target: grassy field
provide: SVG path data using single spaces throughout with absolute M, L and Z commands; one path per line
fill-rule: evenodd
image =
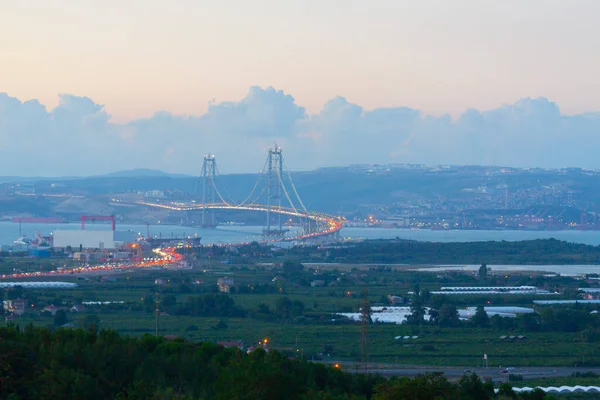
M 200 317 L 171 315 L 160 315 L 159 332 L 196 341 L 243 341 L 248 347 L 267 337 L 272 347 L 303 355 L 309 359 L 358 360 L 362 327 L 357 323 L 334 323 L 330 317 L 333 313 L 355 311 L 359 309 L 361 289 L 368 288 L 370 302 L 376 303 L 389 294 L 406 294 L 418 283 L 424 288 L 438 288 L 450 279 L 466 280 L 469 284 L 470 277 L 440 278 L 434 274 L 399 270 L 359 270 L 349 268 L 344 270 L 342 277 L 357 276 L 330 287 L 309 287 L 286 282 L 282 287 L 282 293 L 262 294 L 230 294 L 235 303 L 246 310 L 254 310 L 263 303 L 274 309 L 283 295 L 305 304 L 305 315 L 320 318 L 305 324 L 273 319 Z M 371 324 L 368 329 L 368 343 L 369 355 L 371 362 L 445 366 L 481 366 L 483 354 L 488 354 L 490 365 L 551 366 L 600 365 L 600 348 L 598 343 L 585 343 L 580 333 L 557 333 L 495 332 L 490 329 L 477 329 L 469 327 L 441 328 L 431 325 L 417 327 L 391 324 Z M 99 315 L 101 328 L 109 328 L 127 334 L 137 335 L 156 332 L 156 318 L 154 312 L 143 310 L 144 299 L 158 289 L 162 296 L 173 294 L 179 303 L 216 283 L 218 278 L 227 274 L 235 279 L 235 286 L 273 285 L 272 280 L 277 273 L 261 267 L 241 269 L 212 265 L 210 270 L 164 271 L 130 271 L 115 275 L 117 282 L 99 282 L 99 276 L 90 276 L 88 280 L 77 280 L 73 277 L 60 277 L 80 284 L 76 290 L 56 291 L 24 291 L 23 296 L 33 297 L 39 306 L 60 300 L 68 304 L 84 301 L 125 302 L 114 310 L 109 306 L 90 307 L 87 312 Z M 40 315 L 39 308 L 20 319 L 19 324 L 30 323 L 42 325 L 53 325 L 53 317 Z M 507 341 L 498 339 L 502 335 L 526 335 L 527 339 L 520 341 Z M 508 285 L 536 277 L 513 275 L 506 280 Z M 482 304 L 486 299 L 456 299 L 459 305 L 478 305 L 473 300 Z M 204 281 L 199 285 L 186 285 L 192 293 L 182 293 L 181 284 L 197 280 Z M 85 315 L 69 314 L 70 321 L 81 324 Z M 166 286 L 157 286 L 154 281 L 158 278 L 167 279 Z M 396 336 L 419 336 L 409 340 L 395 340 Z
M 492 331 L 456 328 L 443 330 L 424 328 L 416 331 L 408 327 L 388 324 L 375 324 L 368 329 L 370 361 L 397 364 L 452 366 L 480 366 L 483 354 L 488 354 L 490 365 L 537 366 L 551 366 L 598 365 L 600 361 L 600 347 L 583 344 L 578 334 L 529 334 L 527 340 L 520 342 L 500 341 Z M 242 340 L 248 346 L 268 337 L 272 347 L 293 351 L 297 350 L 307 357 L 312 358 L 323 352 L 328 345 L 332 360 L 355 360 L 359 358 L 360 328 L 359 324 L 345 325 L 324 324 L 306 325 L 260 321 L 250 318 L 225 318 L 227 329 L 216 329 L 221 318 L 209 318 L 160 315 L 160 333 L 164 335 L 174 335 L 194 341 L 233 341 Z M 155 332 L 155 314 L 141 311 L 99 313 L 101 327 L 113 329 L 123 333 L 136 335 Z M 23 318 L 23 323 L 31 322 L 42 325 L 52 325 L 53 319 L 49 317 Z M 395 335 L 416 335 L 420 338 L 410 340 L 394 340 Z M 83 315 L 71 315 L 70 320 L 81 323 Z

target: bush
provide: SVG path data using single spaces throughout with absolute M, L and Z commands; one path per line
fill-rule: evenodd
M 571 376 L 577 378 L 581 377 L 582 378 L 596 378 L 600 377 L 600 375 L 595 373 L 591 371 L 586 372 L 582 372 L 576 371 L 578 372 L 574 372 Z
M 523 380 L 523 376 L 519 374 L 509 374 L 508 378 L 510 382 L 514 382 L 521 381 Z

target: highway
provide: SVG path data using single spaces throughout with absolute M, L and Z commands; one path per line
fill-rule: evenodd
M 469 367 L 435 366 L 430 366 L 408 365 L 398 366 L 391 364 L 383 364 L 369 363 L 367 370 L 370 373 L 377 373 L 383 376 L 404 376 L 411 377 L 429 372 L 441 372 L 450 379 L 458 379 L 466 373 L 474 373 L 481 377 L 491 378 L 495 381 L 508 381 L 508 373 L 503 373 L 499 372 L 510 366 L 490 366 L 487 368 L 479 367 L 473 368 Z M 586 367 L 531 367 L 524 366 L 520 367 L 515 367 L 509 373 L 521 375 L 524 380 L 557 377 L 567 377 L 576 372 L 592 372 L 596 374 L 600 374 L 600 368 Z M 337 364 L 344 370 L 350 372 L 364 372 L 364 367 L 356 362 L 328 361 L 323 361 L 328 364 Z
M 90 266 L 83 266 L 71 269 L 61 269 L 45 272 L 23 272 L 11 274 L 0 275 L 0 279 L 11 279 L 67 275 L 93 273 L 112 271 L 118 271 L 127 269 L 140 268 L 170 267 L 176 265 L 181 261 L 183 257 L 177 253 L 175 248 L 161 248 L 153 250 L 157 257 L 151 258 L 146 258 L 135 261 L 127 262 L 116 262 Z

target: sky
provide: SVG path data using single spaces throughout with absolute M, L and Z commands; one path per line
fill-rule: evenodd
M 597 0 L 451 0 L 392 1 L 384 0 L 256 0 L 252 1 L 152 0 L 0 0 L 0 175 L 89 175 L 133 168 L 153 168 L 170 172 L 198 174 L 204 153 L 216 152 L 221 172 L 260 172 L 269 146 L 276 142 L 283 146 L 289 168 L 304 169 L 358 163 L 484 164 L 522 166 L 600 168 L 600 159 L 595 153 L 600 143 L 600 4 Z

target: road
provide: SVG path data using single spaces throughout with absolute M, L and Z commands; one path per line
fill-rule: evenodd
M 509 366 L 490 366 L 489 368 L 451 367 L 419 366 L 396 366 L 389 364 L 369 364 L 368 372 L 375 373 L 385 376 L 407 376 L 411 377 L 428 372 L 443 372 L 445 376 L 450 379 L 462 377 L 467 370 L 481 377 L 489 377 L 497 381 L 508 380 L 508 373 L 501 373 L 500 371 Z M 521 375 L 525 380 L 554 377 L 567 377 L 576 372 L 592 372 L 596 374 L 600 374 L 600 368 L 582 367 L 526 367 L 515 367 L 510 373 Z M 363 368 L 359 365 L 355 363 L 337 362 L 343 370 L 350 372 L 364 372 Z
M 63 269 L 44 272 L 40 271 L 34 272 L 21 272 L 13 274 L 0 275 L 0 279 L 34 278 L 48 276 L 74 275 L 83 274 L 104 273 L 108 271 L 120 271 L 128 269 L 141 268 L 167 267 L 175 265 L 180 262 L 183 258 L 182 254 L 177 253 L 175 248 L 171 248 L 153 249 L 158 257 L 141 259 L 134 262 L 115 262 L 101 265 L 85 266 L 69 269 Z

